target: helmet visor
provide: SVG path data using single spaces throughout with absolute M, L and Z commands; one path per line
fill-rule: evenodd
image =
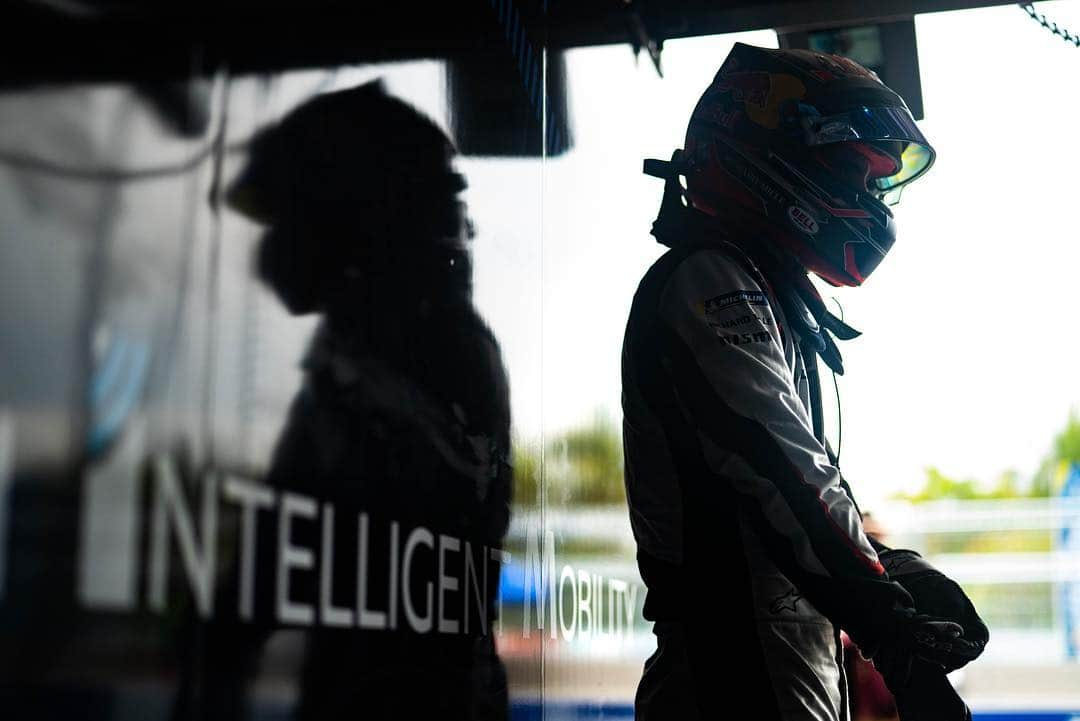
M 900 156 L 901 163 L 898 171 L 891 175 L 875 179 L 874 183 L 881 192 L 894 190 L 920 176 L 929 169 L 935 159 L 935 152 L 916 125 L 909 111 L 905 107 L 893 106 L 874 107 L 859 106 L 845 112 L 827 116 L 814 116 L 804 117 L 802 123 L 808 145 L 815 146 L 846 141 L 887 141 L 904 143 L 904 148 Z

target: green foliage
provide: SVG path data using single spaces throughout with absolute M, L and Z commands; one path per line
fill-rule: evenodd
M 1056 494 L 1067 470 L 1071 465 L 1080 463 L 1080 417 L 1074 409 L 1070 413 L 1065 427 L 1054 437 L 1050 452 L 1027 484 L 1022 483 L 1019 474 L 1014 470 L 1007 470 L 987 489 L 970 479 L 957 479 L 946 476 L 936 467 L 926 468 L 926 481 L 922 489 L 914 494 L 895 494 L 895 498 L 915 503 L 943 499 L 981 500 L 1031 498 L 1047 498 Z
M 521 507 L 537 507 L 540 503 L 540 455 L 538 446 L 515 437 L 513 445 L 513 505 Z
M 975 481 L 968 479 L 960 480 L 948 477 L 935 467 L 928 467 L 926 471 L 926 481 L 922 489 L 914 494 L 897 493 L 894 497 L 914 503 L 943 499 L 973 500 L 982 497 Z
M 928 534 L 923 541 L 918 550 L 928 555 L 945 554 L 1018 553 L 1046 553 L 1053 549 L 1054 541 L 1052 532 L 1045 530 L 1009 530 L 1008 532 L 994 531 L 974 531 L 962 533 L 948 533 Z
M 922 489 L 914 494 L 897 493 L 892 497 L 914 503 L 946 499 L 967 500 L 999 500 L 1048 497 L 1049 493 L 1049 484 L 1039 480 L 1044 472 L 1038 472 L 1031 483 L 1026 486 L 1022 483 L 1018 472 L 1012 469 L 1002 472 L 988 488 L 971 479 L 958 479 L 947 476 L 935 467 L 928 467 L 926 471 L 926 480 Z
M 979 584 L 964 584 L 964 589 L 978 610 L 979 614 L 991 629 L 997 628 L 1020 629 L 1039 629 L 1048 630 L 1053 628 L 1055 615 L 1054 600 L 1057 590 L 1053 583 Z
M 546 479 L 548 502 L 555 505 L 575 505 L 620 504 L 625 502 L 623 479 L 623 452 L 619 427 L 606 413 L 598 412 L 590 423 L 569 429 L 552 437 L 544 446 L 542 464 L 539 444 L 516 442 L 514 449 L 515 504 L 521 506 L 534 506 L 539 504 L 539 486 L 541 475 Z
M 1069 465 L 1080 463 L 1080 420 L 1074 408 L 1070 413 L 1066 426 L 1054 439 L 1053 448 L 1053 462 Z
M 1080 463 L 1080 420 L 1074 408 L 1070 413 L 1065 427 L 1055 436 L 1050 454 L 1045 458 L 1032 482 L 1044 497 L 1056 495 L 1060 490 L 1070 467 Z
M 519 439 L 514 444 L 515 487 L 514 502 L 521 507 L 539 505 L 541 472 L 546 476 L 550 504 L 612 504 L 624 502 L 622 438 L 616 423 L 605 412 L 597 412 L 591 422 L 554 435 L 541 449 L 540 444 Z M 1080 463 L 1080 415 L 1072 411 L 1064 428 L 1053 440 L 1052 450 L 1033 477 L 1026 484 L 1015 470 L 1005 470 L 988 487 L 968 478 L 955 478 L 946 475 L 936 467 L 927 468 L 924 486 L 915 494 L 895 494 L 895 498 L 915 503 L 944 499 L 975 500 L 1042 498 L 1054 495 L 1066 468 L 1073 463 Z
M 1054 481 L 1058 464 L 1047 458 L 1040 465 L 1032 480 L 1031 496 L 1039 498 L 1047 498 L 1054 495 Z
M 1008 499 L 1025 497 L 1029 497 L 1030 493 L 1022 490 L 1020 486 L 1019 475 L 1017 471 L 1010 469 L 1000 474 L 998 479 L 984 496 L 991 499 Z
M 1001 500 L 1051 497 L 1057 493 L 1065 471 L 1071 464 L 1080 462 L 1080 420 L 1074 412 L 1070 416 L 1064 429 L 1055 436 L 1049 453 L 1031 479 L 1025 484 L 1016 470 L 1007 470 L 986 486 L 969 478 L 961 479 L 948 476 L 935 467 L 927 468 L 924 486 L 916 494 L 898 494 L 894 497 L 914 503 L 946 499 L 967 500 Z M 929 554 L 1046 553 L 1054 547 L 1053 533 L 1045 530 L 1012 530 L 1006 533 L 991 531 L 976 531 L 961 533 L 932 534 L 925 539 L 921 551 Z M 997 603 L 999 607 L 990 615 L 997 614 L 1006 625 L 1027 625 L 1043 623 L 1049 616 L 1044 609 L 1020 619 L 1009 616 L 1007 606 L 998 597 L 988 598 L 977 604 L 981 610 L 985 604 Z M 1032 604 L 1041 608 L 1048 603 L 1045 588 L 1033 586 L 1025 591 L 1031 595 Z
M 623 479 L 623 453 L 621 435 L 608 415 L 597 413 L 592 424 L 570 430 L 553 441 L 551 448 L 557 457 L 565 460 L 565 474 L 553 474 L 568 485 L 572 491 L 570 500 L 577 503 L 622 503 L 625 498 Z

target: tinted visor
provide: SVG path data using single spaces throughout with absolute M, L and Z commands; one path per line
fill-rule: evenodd
M 802 124 L 808 145 L 816 146 L 845 141 L 862 141 L 877 145 L 874 141 L 881 141 L 891 146 L 895 143 L 901 143 L 903 148 L 900 154 L 900 168 L 895 174 L 874 179 L 875 186 L 883 192 L 894 190 L 922 175 L 933 164 L 935 152 L 916 125 L 909 111 L 905 107 L 889 106 L 879 107 L 859 106 L 845 112 L 826 116 L 810 116 L 802 118 Z

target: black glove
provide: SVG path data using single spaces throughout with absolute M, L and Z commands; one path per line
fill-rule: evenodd
M 971 721 L 971 712 L 952 686 L 940 667 L 924 660 L 915 659 L 902 678 L 898 678 L 889 668 L 879 668 L 888 687 L 894 696 L 900 721 Z
M 919 613 L 916 609 L 896 604 L 889 613 L 878 616 L 868 634 L 851 636 L 865 657 L 872 659 L 883 675 L 889 674 L 897 685 L 905 685 L 916 660 L 922 660 L 937 668 L 942 676 L 946 669 L 962 666 L 980 653 L 982 648 L 964 639 L 962 626 L 951 620 Z
M 934 639 L 932 634 L 924 638 L 923 650 L 917 654 L 940 665 L 947 672 L 960 668 L 981 654 L 990 637 L 988 629 L 977 613 L 973 604 L 958 584 L 931 566 L 916 552 L 905 549 L 889 549 L 878 554 L 891 580 L 898 582 L 911 596 L 918 614 L 958 624 L 962 630 L 962 635 L 954 639 Z

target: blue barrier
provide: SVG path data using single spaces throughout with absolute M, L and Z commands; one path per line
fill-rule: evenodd
M 511 721 L 572 721 L 590 721 L 598 719 L 634 719 L 634 710 L 632 704 L 609 704 L 550 702 L 543 704 L 538 701 L 511 702 Z
M 634 715 L 632 704 L 603 704 L 552 702 L 544 704 L 537 700 L 513 702 L 511 708 L 511 721 L 591 721 L 601 719 L 632 719 Z M 973 721 L 1080 721 L 1080 709 L 1073 711 L 1026 711 L 1018 710 L 983 712 L 973 712 Z
M 1080 721 L 1080 710 L 1074 711 L 1006 711 L 984 712 L 973 712 L 973 721 Z

